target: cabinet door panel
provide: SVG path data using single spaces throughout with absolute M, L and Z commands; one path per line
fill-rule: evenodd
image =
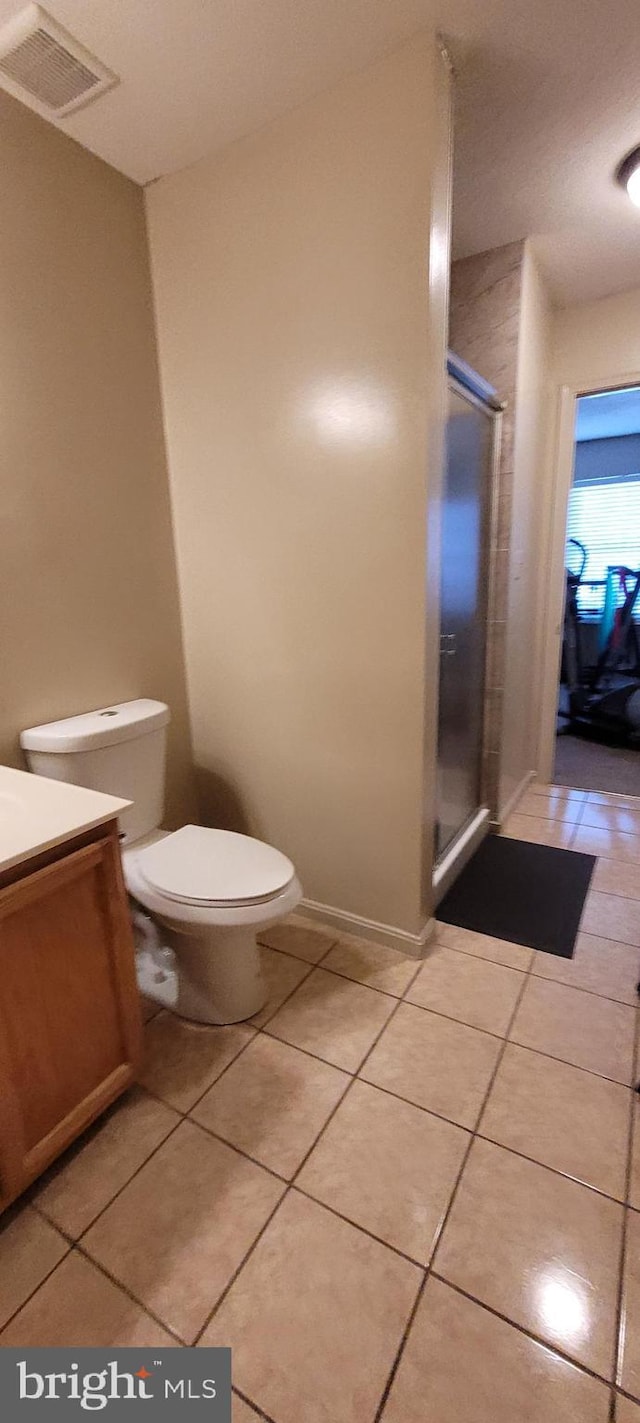
M 101 1109 L 103 1088 L 108 1101 L 132 1078 L 140 1041 L 131 937 L 116 840 L 112 837 L 88 846 L 0 891 L 0 1031 L 14 1119 L 19 1121 L 24 1171 L 30 1176 L 58 1151 L 66 1133 L 69 1140 Z
M 0 1211 L 19 1193 L 23 1183 L 23 1168 L 24 1148 L 22 1126 L 14 1093 L 10 1088 L 10 1065 L 5 1043 L 0 1030 Z

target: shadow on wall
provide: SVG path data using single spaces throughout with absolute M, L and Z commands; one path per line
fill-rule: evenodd
M 196 766 L 195 771 L 196 792 L 201 824 L 245 834 L 251 834 L 248 817 L 236 788 L 221 776 L 207 768 Z

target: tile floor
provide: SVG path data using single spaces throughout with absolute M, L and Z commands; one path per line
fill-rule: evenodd
M 636 1079 L 636 983 L 640 975 L 640 801 L 538 786 L 524 796 L 505 833 L 599 855 L 573 961 L 440 924 L 424 964 L 294 917 L 264 936 L 269 1003 L 252 1023 L 221 1029 L 198 1028 L 160 1012 L 147 1023 L 147 1055 L 139 1084 L 3 1220 L 0 1230 L 0 1344 L 232 1344 L 234 1352 L 234 1423 L 516 1423 L 640 1423 L 640 1101 L 630 1088 Z

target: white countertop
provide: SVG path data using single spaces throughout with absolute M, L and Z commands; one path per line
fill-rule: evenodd
M 132 803 L 106 794 L 0 765 L 0 870 L 11 868 L 82 833 L 116 818 Z

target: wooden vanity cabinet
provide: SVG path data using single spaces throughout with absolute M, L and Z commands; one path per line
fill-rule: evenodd
M 141 1024 L 131 926 L 119 852 L 117 822 L 113 821 L 0 876 L 0 1210 L 9 1203 L 60 1154 L 135 1078 L 141 1044 Z

